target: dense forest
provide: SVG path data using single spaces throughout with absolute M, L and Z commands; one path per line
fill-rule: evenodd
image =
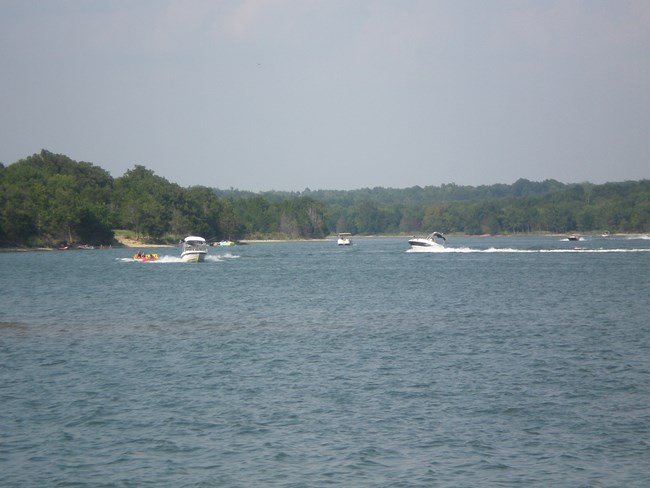
M 378 188 L 347 191 L 325 190 L 294 192 L 247 192 L 234 189 L 222 190 L 199 186 L 182 188 L 139 164 L 116 179 L 100 167 L 45 150 L 6 166 L 0 164 L 0 247 L 52 246 L 80 243 L 100 245 L 113 243 L 115 229 L 125 230 L 145 242 L 174 242 L 187 234 L 199 234 L 210 240 L 268 238 L 322 238 L 337 231 L 365 235 L 428 233 L 435 230 L 448 233 L 487 234 L 542 232 L 564 233 L 604 231 L 650 233 L 650 180 L 632 181 L 596 185 L 590 183 L 564 184 L 554 180 L 535 182 L 521 179 L 511 185 L 503 184 L 473 187 L 450 184 L 402 189 Z

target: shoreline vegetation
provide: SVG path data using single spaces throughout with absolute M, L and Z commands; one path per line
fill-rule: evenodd
M 437 231 L 450 235 L 559 235 L 650 234 L 650 180 L 597 184 L 587 182 L 567 184 L 552 180 L 537 182 L 521 179 L 512 184 L 495 184 L 472 187 L 450 184 L 399 189 L 378 187 L 353 190 L 305 190 L 297 192 L 252 192 L 195 186 L 184 189 L 139 164 L 117 179 L 93 163 L 74 161 L 66 156 L 43 151 L 6 166 L 0 163 L 0 249 L 54 249 L 122 246 L 133 247 L 175 246 L 186 235 L 200 235 L 210 242 L 226 240 L 243 243 L 324 239 L 342 232 L 358 236 L 401 236 L 424 235 Z

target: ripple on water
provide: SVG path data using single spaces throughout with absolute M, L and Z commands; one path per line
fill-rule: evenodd
M 406 253 L 402 240 L 364 240 L 352 252 L 331 252 L 328 242 L 241 247 L 236 259 L 222 257 L 199 265 L 127 263 L 118 250 L 89 254 L 78 263 L 69 255 L 23 257 L 19 266 L 0 255 L 1 264 L 15 277 L 10 285 L 0 277 L 0 292 L 6 301 L 0 326 L 0 470 L 7 486 L 96 486 L 98 480 L 115 486 L 393 486 L 641 486 L 649 478 L 647 433 L 650 426 L 648 279 L 642 272 L 647 253 L 511 252 L 519 246 L 517 239 L 499 241 L 494 247 L 505 252 Z M 526 247 L 551 250 L 562 243 L 526 239 Z M 458 246 L 477 250 L 483 241 L 469 239 Z

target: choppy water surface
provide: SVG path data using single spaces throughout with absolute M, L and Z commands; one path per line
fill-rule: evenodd
M 406 239 L 356 239 L 352 248 L 339 248 L 332 242 L 255 244 L 212 250 L 209 261 L 197 265 L 179 262 L 177 249 L 157 250 L 164 258 L 156 263 L 133 263 L 128 249 L 0 254 L 0 486 L 206 486 L 357 487 L 646 486 L 650 471 L 650 239 L 612 237 L 570 242 L 546 238 L 450 238 L 446 253 L 407 252 Z

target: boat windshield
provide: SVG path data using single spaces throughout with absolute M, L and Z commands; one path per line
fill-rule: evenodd
M 183 244 L 183 248 L 186 250 L 203 251 L 207 248 L 207 244 L 205 242 L 197 241 L 185 241 Z

